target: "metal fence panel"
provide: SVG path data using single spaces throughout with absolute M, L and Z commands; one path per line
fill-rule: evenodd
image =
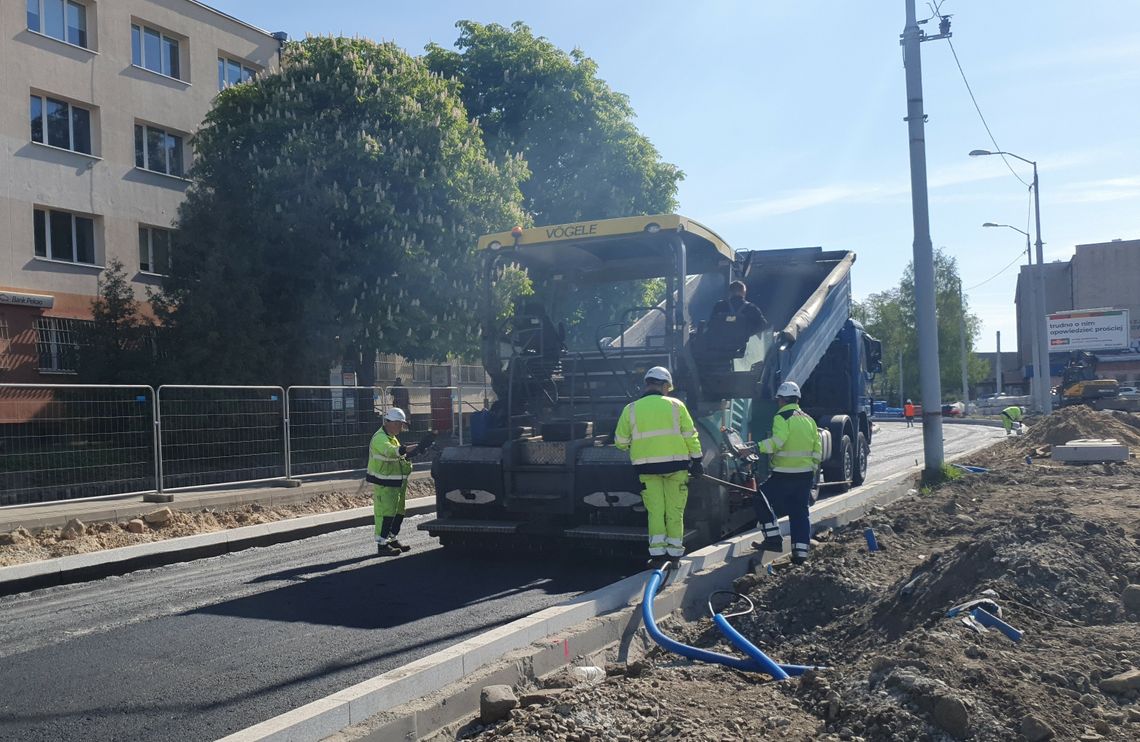
M 156 471 L 154 420 L 155 391 L 148 386 L 0 384 L 0 506 L 155 491 Z
M 379 391 L 368 387 L 334 387 L 294 386 L 287 389 L 290 462 L 289 476 L 299 476 L 348 472 L 360 470 L 366 466 L 369 443 L 374 434 L 381 426 L 384 407 L 378 398 Z
M 157 425 L 161 452 L 160 483 L 162 491 L 214 484 L 264 481 L 286 477 L 285 396 L 283 388 L 266 386 L 209 386 L 163 385 L 157 391 L 158 408 Z
M 443 436 L 457 436 L 458 396 L 456 387 L 387 387 L 381 401 L 382 410 L 386 411 L 389 406 L 399 406 L 409 415 L 409 435 L 420 435 L 433 431 Z

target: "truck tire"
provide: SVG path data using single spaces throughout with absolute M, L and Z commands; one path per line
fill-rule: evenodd
M 828 487 L 825 493 L 829 496 L 846 492 L 850 489 L 852 479 L 855 469 L 855 455 L 854 446 L 849 435 L 843 434 L 833 452 L 832 461 L 823 467 L 823 472 L 827 482 L 847 482 Z
M 857 433 L 855 448 L 856 459 L 852 479 L 853 486 L 860 486 L 865 482 L 868 466 L 869 444 L 864 433 L 861 431 Z

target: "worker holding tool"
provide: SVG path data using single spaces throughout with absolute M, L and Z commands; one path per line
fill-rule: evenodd
M 769 437 L 755 445 L 757 452 L 770 455 L 771 476 L 760 488 L 761 497 L 754 498 L 758 518 L 764 523 L 770 505 L 778 517 L 788 516 L 792 543 L 792 563 L 803 564 L 807 559 L 811 533 L 810 514 L 811 494 L 822 459 L 822 446 L 815 420 L 799 408 L 800 390 L 796 382 L 783 382 L 778 389 L 776 399 L 779 408 L 773 420 L 772 431 Z
M 681 400 L 667 396 L 672 387 L 672 377 L 668 369 L 659 366 L 649 369 L 644 376 L 644 391 L 641 397 L 624 408 L 619 419 L 614 436 L 615 447 L 628 452 L 642 484 L 642 499 L 648 515 L 648 534 L 650 562 L 653 567 L 661 567 L 666 557 L 675 560 L 683 555 L 684 513 L 688 495 L 688 477 L 703 475 L 702 451 L 691 415 Z
M 1005 435 L 1008 437 L 1015 428 L 1020 428 L 1020 422 L 1023 416 L 1023 411 L 1021 407 L 1017 406 L 1009 406 L 1001 411 L 1002 424 L 1005 431 Z
M 417 443 L 405 445 L 400 442 L 397 436 L 409 428 L 406 413 L 400 407 L 391 407 L 384 413 L 382 426 L 371 439 L 366 478 L 367 482 L 373 484 L 374 525 L 378 556 L 393 556 L 409 551 L 410 547 L 400 543 L 397 539 L 404 516 L 407 485 L 413 466 L 408 456 L 428 450 L 434 440 L 434 434 L 429 433 Z

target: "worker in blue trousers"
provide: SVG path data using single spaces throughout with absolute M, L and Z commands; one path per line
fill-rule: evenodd
M 811 529 L 810 516 L 811 494 L 822 459 L 822 445 L 815 420 L 799 408 L 800 387 L 794 382 L 784 382 L 778 387 L 776 400 L 779 408 L 773 420 L 772 431 L 769 437 L 755 444 L 756 452 L 770 455 L 770 477 L 762 484 L 754 502 L 759 521 L 763 524 L 769 520 L 772 509 L 777 517 L 788 516 L 792 543 L 792 563 L 799 564 L 806 562 L 810 546 Z M 772 538 L 766 527 L 764 544 L 753 543 L 754 548 L 769 551 Z

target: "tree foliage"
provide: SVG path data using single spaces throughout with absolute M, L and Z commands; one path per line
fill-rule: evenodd
M 627 96 L 613 91 L 597 74 L 597 64 L 578 49 L 566 53 L 519 21 L 508 27 L 460 20 L 456 52 L 433 44 L 427 47 L 426 63 L 437 73 L 461 83 L 460 95 L 467 109 L 483 129 L 489 152 L 498 162 L 519 154 L 525 161 L 532 175 L 522 186 L 525 208 L 537 224 L 554 224 L 623 216 L 672 212 L 677 208 L 676 193 L 683 174 L 676 166 L 662 161 L 657 150 L 633 123 L 634 113 Z
M 155 303 L 169 345 L 178 349 L 177 376 L 198 382 L 261 383 L 311 382 L 325 378 L 330 364 L 342 358 L 357 358 L 365 370 L 377 350 L 421 359 L 471 351 L 478 339 L 472 251 L 477 235 L 525 220 L 517 183 L 527 174 L 519 158 L 488 159 L 479 126 L 469 120 L 455 81 L 444 79 L 391 43 L 379 44 L 360 39 L 313 38 L 286 46 L 281 71 L 222 91 L 194 141 L 196 153 L 192 186 L 179 212 L 173 269 Z
M 898 359 L 901 352 L 903 360 L 902 388 L 905 395 L 917 401 L 922 393 L 919 375 L 917 326 L 915 306 L 913 263 L 909 263 L 897 287 L 871 295 L 855 305 L 854 315 L 871 334 L 882 341 L 884 373 L 880 376 L 878 393 L 900 404 Z M 967 299 L 960 291 L 960 277 L 956 259 L 939 247 L 934 254 L 935 269 L 936 311 L 938 328 L 940 381 L 944 400 L 956 400 L 961 398 L 961 346 L 962 318 L 964 317 L 967 342 L 968 380 L 972 384 L 985 378 L 989 371 L 986 363 L 973 354 L 973 350 L 981 328 L 981 320 L 970 311 Z
M 426 63 L 442 76 L 460 81 L 460 94 L 469 113 L 483 129 L 490 155 L 500 162 L 519 155 L 531 174 L 521 185 L 523 205 L 536 224 L 547 225 L 616 217 L 675 212 L 677 188 L 684 175 L 676 166 L 662 160 L 659 152 L 634 124 L 634 112 L 627 97 L 611 89 L 598 75 L 597 64 L 577 48 L 567 53 L 519 21 L 509 27 L 460 20 L 456 51 L 433 44 L 427 47 Z M 563 314 L 570 344 L 593 343 L 594 328 L 617 319 L 628 306 L 653 305 L 663 298 L 663 283 L 650 281 L 631 286 L 598 286 L 579 292 L 576 303 Z
M 154 383 L 155 360 L 153 354 L 153 323 L 142 316 L 140 303 L 136 300 L 133 287 L 121 260 L 113 258 L 100 278 L 98 294 L 91 304 L 92 320 L 79 334 L 78 373 L 81 383 L 126 384 Z

